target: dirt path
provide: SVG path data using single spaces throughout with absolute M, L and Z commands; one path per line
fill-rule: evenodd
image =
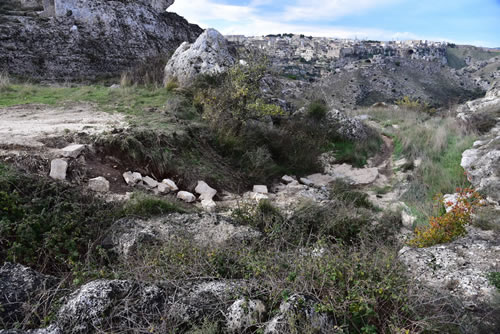
M 109 130 L 115 127 L 124 127 L 126 124 L 123 115 L 100 112 L 92 104 L 84 103 L 72 103 L 61 107 L 57 107 L 45 105 L 22 105 L 5 108 L 0 108 L 0 146 L 5 147 L 11 146 L 15 147 L 38 148 L 44 145 L 41 140 L 52 137 L 60 136 L 70 132 L 84 132 L 90 134 L 98 133 Z

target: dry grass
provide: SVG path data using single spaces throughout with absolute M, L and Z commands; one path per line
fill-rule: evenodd
M 0 90 L 3 90 L 9 87 L 11 83 L 11 81 L 8 73 L 4 71 L 3 71 L 1 72 L 0 73 Z

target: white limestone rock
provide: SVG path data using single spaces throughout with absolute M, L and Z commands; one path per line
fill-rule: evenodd
M 140 173 L 136 172 L 133 173 L 129 171 L 124 173 L 123 172 L 123 177 L 126 183 L 129 185 L 133 186 L 141 182 L 142 180 L 142 176 Z
M 196 199 L 195 195 L 189 192 L 185 191 L 181 191 L 177 194 L 177 198 L 188 203 L 191 203 L 196 201 Z
M 260 300 L 256 300 L 238 299 L 229 307 L 226 316 L 227 322 L 226 326 L 229 333 L 242 333 L 247 329 L 260 323 L 266 311 L 264 303 Z
M 110 184 L 108 180 L 106 178 L 102 177 L 95 177 L 97 178 L 90 179 L 88 185 L 89 189 L 93 190 L 92 191 L 104 193 L 108 192 L 110 188 Z
M 292 182 L 296 181 L 295 178 L 294 178 L 290 176 L 286 175 L 282 177 L 282 181 L 286 184 L 292 183 Z
M 217 206 L 215 202 L 211 199 L 205 199 L 201 201 L 201 205 L 204 210 L 208 212 L 213 212 L 215 211 Z
M 268 194 L 268 189 L 266 185 L 254 185 L 253 188 L 253 192 L 256 193 L 264 194 Z
M 181 86 L 189 86 L 197 76 L 204 74 L 216 74 L 221 73 L 229 69 L 236 62 L 230 53 L 228 48 L 228 44 L 224 37 L 215 29 L 207 29 L 204 33 L 199 36 L 195 43 L 191 44 L 185 42 L 176 50 L 174 54 L 168 62 L 165 68 L 165 73 L 164 82 L 166 83 L 173 80 L 177 80 Z
M 51 161 L 51 167 L 49 176 L 54 179 L 57 180 L 65 180 L 66 178 L 67 171 L 68 167 L 68 163 L 66 160 L 62 159 L 55 159 Z
M 59 151 L 62 157 L 72 158 L 76 158 L 82 153 L 86 146 L 81 144 L 74 144 L 67 146 Z
M 179 190 L 179 189 L 174 181 L 170 179 L 165 179 L 161 182 L 164 184 L 169 188 L 171 192 L 175 192 Z
M 215 195 L 217 194 L 217 191 L 209 186 L 206 182 L 202 181 L 198 181 L 197 187 L 195 188 L 195 192 L 200 195 L 200 197 L 199 195 L 200 200 L 212 200 Z
M 143 182 L 144 182 L 146 186 L 152 189 L 157 187 L 159 183 L 155 180 L 152 178 L 148 176 L 147 176 L 143 178 Z

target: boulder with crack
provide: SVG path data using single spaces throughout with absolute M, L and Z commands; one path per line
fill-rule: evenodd
M 165 75 L 164 79 L 165 83 L 176 79 L 182 86 L 189 86 L 197 76 L 205 74 L 216 74 L 224 72 L 234 65 L 235 60 L 229 51 L 228 44 L 225 38 L 216 29 L 208 29 L 200 35 L 196 41 L 192 44 L 185 42 L 177 49 L 165 67 Z

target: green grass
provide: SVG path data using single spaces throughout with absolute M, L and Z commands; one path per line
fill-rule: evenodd
M 193 210 L 172 198 L 170 199 L 160 198 L 152 195 L 140 193 L 134 193 L 130 201 L 127 202 L 122 213 L 125 215 L 131 215 L 143 217 L 145 218 L 162 215 L 170 213 L 187 213 Z

